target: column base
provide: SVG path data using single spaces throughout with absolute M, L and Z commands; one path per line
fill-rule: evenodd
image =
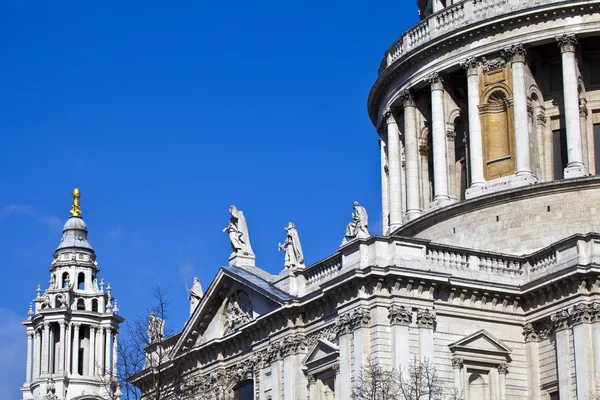
M 429 210 L 432 211 L 436 209 L 438 209 L 448 205 L 454 204 L 457 200 L 449 198 L 441 198 L 435 199 L 430 203 Z
M 520 187 L 536 184 L 538 182 L 538 178 L 530 174 L 525 174 L 521 175 L 513 175 L 496 179 L 491 181 L 487 181 L 483 185 L 473 186 L 466 190 L 464 198 L 469 199 L 492 193 L 510 189 Z
M 586 171 L 585 165 L 581 164 L 582 165 L 567 166 L 564 170 L 564 178 L 567 179 L 578 178 L 587 176 L 588 174 L 587 169 Z

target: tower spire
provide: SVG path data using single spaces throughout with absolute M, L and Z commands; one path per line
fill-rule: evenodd
M 81 217 L 81 211 L 79 202 L 79 198 L 81 197 L 80 191 L 78 188 L 74 188 L 73 192 L 72 193 L 73 201 L 72 208 L 70 212 L 71 216 L 76 217 Z

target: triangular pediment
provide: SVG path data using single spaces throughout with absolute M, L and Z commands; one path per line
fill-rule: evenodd
M 339 352 L 339 347 L 336 345 L 324 339 L 318 339 L 305 357 L 302 362 L 309 370 L 320 366 L 324 364 L 328 364 L 337 359 Z
M 255 267 L 254 268 L 230 266 L 221 268 L 189 318 L 176 345 L 171 352 L 173 356 L 182 353 L 202 343 L 220 339 L 241 330 L 246 325 L 250 324 L 259 317 L 276 309 L 292 298 L 289 294 L 275 287 L 268 280 L 267 274 Z M 259 275 L 253 269 L 263 272 Z
M 488 332 L 484 330 L 480 330 L 457 341 L 448 345 L 452 353 L 456 355 L 481 355 L 485 355 L 493 357 L 509 359 L 512 349 Z

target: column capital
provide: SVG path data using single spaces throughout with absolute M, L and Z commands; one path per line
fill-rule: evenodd
M 564 34 L 555 36 L 555 39 L 558 43 L 561 53 L 571 52 L 575 52 L 576 48 L 578 44 L 578 38 L 573 34 Z
M 462 369 L 464 364 L 464 362 L 462 358 L 457 357 L 453 357 L 451 361 L 452 361 L 452 368 L 455 369 Z
M 382 115 L 388 125 L 391 124 L 396 124 L 396 121 L 392 111 L 391 108 L 387 107 L 383 110 Z
M 473 75 L 477 75 L 479 67 L 482 64 L 474 57 L 470 57 L 460 63 L 461 67 L 466 70 L 467 76 Z
M 43 322 L 43 326 L 45 330 L 49 329 L 50 323 L 51 322 L 45 321 Z
M 334 364 L 332 368 L 336 375 L 339 375 L 340 371 L 340 365 L 341 364 L 338 363 Z
M 543 113 L 538 113 L 537 116 L 537 120 L 538 124 L 544 126 L 546 125 L 547 119 Z
M 557 331 L 567 329 L 569 328 L 570 320 L 567 310 L 563 310 L 556 313 L 551 316 L 551 320 L 553 325 L 553 328 Z
M 75 323 L 72 323 L 72 325 L 75 330 L 79 330 L 79 329 L 81 325 L 81 323 L 77 323 L 79 322 Z
M 508 372 L 508 364 L 506 363 L 502 363 L 497 366 L 498 373 L 501 374 L 506 375 Z
M 35 332 L 33 331 L 28 331 L 27 330 L 26 335 L 29 338 L 33 338 L 35 334 Z
M 579 106 L 580 118 L 586 118 L 588 115 L 587 100 L 584 98 L 580 98 L 579 101 Z
M 400 96 L 399 97 L 403 102 L 404 107 L 416 107 L 416 104 L 413 97 L 411 93 L 408 89 L 405 89 L 400 92 Z
M 391 325 L 403 325 L 408 326 L 412 321 L 412 312 L 406 308 L 402 305 L 398 306 L 398 305 L 393 304 L 388 307 L 388 317 Z
M 525 63 L 526 59 L 526 55 L 527 53 L 525 48 L 522 43 L 518 43 L 504 49 L 505 54 L 511 63 Z
M 592 321 L 592 313 L 588 304 L 578 304 L 573 307 L 570 311 L 571 320 L 573 325 L 584 323 L 588 323 Z
M 316 383 L 316 378 L 314 374 L 310 374 L 309 376 L 308 374 L 308 384 L 311 385 L 315 385 Z
M 417 324 L 420 328 L 424 328 L 433 329 L 435 324 L 436 316 L 434 312 L 433 312 L 428 309 L 420 309 L 418 310 L 417 311 Z
M 444 90 L 443 84 L 443 80 L 439 73 L 437 72 L 433 72 L 426 77 L 425 80 L 430 86 L 431 87 L 431 91 L 440 90 Z
M 532 323 L 529 322 L 525 324 L 524 323 L 522 333 L 524 337 L 524 341 L 526 342 L 537 341 L 538 339 L 538 335 Z

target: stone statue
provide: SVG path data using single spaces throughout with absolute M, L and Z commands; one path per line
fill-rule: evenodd
M 225 312 L 225 333 L 228 333 L 236 329 L 240 326 L 248 322 L 252 319 L 252 308 L 250 299 L 244 291 L 239 290 L 229 295 L 228 303 Z
M 354 209 L 354 213 L 352 213 L 352 221 L 347 226 L 346 230 L 345 239 L 351 240 L 357 238 L 366 238 L 370 236 L 368 228 L 368 215 L 364 207 L 362 207 L 356 200 L 353 204 Z
M 233 254 L 254 255 L 250 243 L 247 225 L 243 212 L 237 209 L 235 205 L 231 205 L 229 209 L 231 216 L 228 226 L 223 229 L 223 232 L 228 232 Z
M 191 315 L 200 301 L 203 296 L 203 290 L 198 277 L 196 275 L 193 279 L 193 284 L 191 289 L 188 289 L 189 296 L 188 297 L 190 304 L 190 315 Z
M 58 396 L 56 395 L 56 391 L 55 382 L 51 376 L 47 381 L 46 386 L 46 395 L 44 396 L 44 400 L 58 400 Z
M 304 267 L 304 258 L 302 248 L 299 239 L 298 233 L 295 226 L 293 222 L 289 222 L 288 226 L 285 228 L 287 235 L 285 239 L 283 244 L 278 244 L 278 250 L 284 250 L 286 254 L 285 255 L 284 266 L 291 269 L 295 268 Z
M 149 320 L 147 332 L 149 340 L 149 343 L 153 343 L 161 340 L 164 336 L 164 321 L 160 318 L 156 316 L 154 312 L 150 312 L 149 316 Z

